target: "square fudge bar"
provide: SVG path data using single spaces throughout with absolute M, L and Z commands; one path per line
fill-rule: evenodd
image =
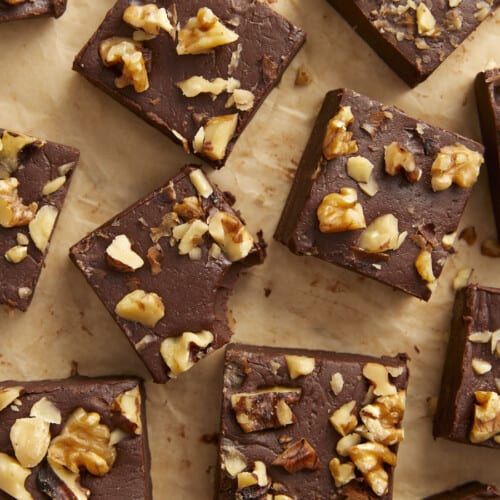
M 346 89 L 340 89 L 328 93 L 298 168 L 293 185 L 276 232 L 275 237 L 298 255 L 311 255 L 355 271 L 423 299 L 428 300 L 440 274 L 460 218 L 483 161 L 482 146 L 457 134 L 434 127 L 411 117 L 398 110 Z
M 164 382 L 189 369 L 206 354 L 228 343 L 232 333 L 227 322 L 227 302 L 240 272 L 246 267 L 262 262 L 266 251 L 263 241 L 254 239 L 247 229 L 236 211 L 231 208 L 232 199 L 209 182 L 201 169 L 189 165 L 168 183 L 112 219 L 79 242 L 71 250 L 71 257 L 134 347 L 157 382 Z
M 500 68 L 487 71 L 478 74 L 475 81 L 475 89 L 481 129 L 483 141 L 485 146 L 485 156 L 488 169 L 492 202 L 497 230 L 497 237 L 500 241 L 500 132 Z
M 74 377 L 66 380 L 50 380 L 30 382 L 15 382 L 11 381 L 0 383 L 0 499 L 42 500 L 47 498 L 84 500 L 89 497 L 102 500 L 130 498 L 152 500 L 152 488 L 149 473 L 150 463 L 145 412 L 145 395 L 141 381 L 135 378 L 115 377 L 98 378 Z
M 272 498 L 279 500 L 310 499 L 377 498 L 392 499 L 393 478 L 398 446 L 403 437 L 402 422 L 408 376 L 406 355 L 376 358 L 366 356 L 307 350 L 249 346 L 232 344 L 226 350 L 219 457 L 217 499 Z
M 67 193 L 74 169 L 79 158 L 79 151 L 71 147 L 0 129 L 0 303 L 25 311 L 31 302 L 50 242 L 50 238 Z
M 426 79 L 479 25 L 500 4 L 500 0 L 489 0 L 483 1 L 469 0 L 430 2 L 406 0 L 397 3 L 392 0 L 328 0 L 345 19 L 391 68 L 410 86 L 414 86 Z
M 277 84 L 286 68 L 305 40 L 305 34 L 262 2 L 255 0 L 207 0 L 203 2 L 186 1 L 178 2 L 162 0 L 151 2 L 143 1 L 119 0 L 106 16 L 100 27 L 76 58 L 73 67 L 94 84 L 184 147 L 187 152 L 193 152 L 216 167 L 222 166 L 237 139 L 267 95 Z
M 0 23 L 17 20 L 42 16 L 51 16 L 57 18 L 61 16 L 65 12 L 66 8 L 67 0 L 0 0 Z
M 473 481 L 457 487 L 425 498 L 424 500 L 465 500 L 492 499 L 500 499 L 500 493 L 494 486 L 481 483 L 476 481 Z
M 454 308 L 450 335 L 444 368 L 437 410 L 434 421 L 434 437 L 441 437 L 460 442 L 496 448 L 500 448 L 500 289 L 471 285 L 457 292 Z

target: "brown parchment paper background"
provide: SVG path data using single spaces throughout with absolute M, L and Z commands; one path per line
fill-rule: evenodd
M 426 82 L 412 90 L 400 81 L 324 0 L 280 0 L 272 6 L 310 33 L 306 44 L 246 130 L 222 172 L 209 171 L 210 178 L 237 196 L 238 204 L 253 231 L 262 228 L 269 243 L 269 255 L 264 265 L 253 269 L 241 278 L 230 304 L 235 317 L 235 340 L 248 343 L 317 348 L 382 355 L 409 352 L 411 373 L 405 422 L 406 438 L 400 449 L 394 498 L 412 500 L 467 480 L 477 479 L 500 484 L 500 455 L 497 451 L 432 439 L 428 399 L 437 396 L 453 299 L 451 280 L 462 267 L 474 267 L 473 280 L 485 285 L 500 286 L 500 261 L 481 256 L 477 245 L 456 244 L 458 252 L 448 260 L 433 298 L 428 304 L 313 258 L 299 258 L 271 239 L 298 162 L 326 90 L 346 86 L 398 107 L 413 115 L 476 139 L 480 138 L 472 89 L 473 76 L 492 62 L 500 65 L 500 11 L 486 21 Z M 98 25 L 114 0 L 70 0 L 66 14 L 58 20 L 42 19 L 0 25 L 0 126 L 80 147 L 81 157 L 31 308 L 26 314 L 0 311 L 0 379 L 64 378 L 70 374 L 71 362 L 76 361 L 82 375 L 139 374 L 147 380 L 148 418 L 155 499 L 209 499 L 212 495 L 217 447 L 203 442 L 202 435 L 213 435 L 218 429 L 222 352 L 214 354 L 168 385 L 155 385 L 124 337 L 67 256 L 69 246 L 122 209 L 163 183 L 187 162 L 195 159 L 70 70 L 75 55 Z M 485 172 L 481 174 L 460 226 L 475 225 L 480 240 L 495 235 Z M 313 75 L 314 82 L 304 89 L 293 86 L 298 65 L 305 64 Z M 266 299 L 264 288 L 272 290 Z

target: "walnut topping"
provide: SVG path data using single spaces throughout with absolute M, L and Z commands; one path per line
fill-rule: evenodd
M 452 233 L 450 233 L 443 236 L 441 243 L 444 249 L 447 250 L 452 249 L 456 238 L 456 232 Z
M 212 49 L 219 46 L 229 44 L 239 39 L 238 34 L 224 26 L 212 10 L 206 7 L 202 7 L 198 11 L 196 16 L 189 19 L 183 28 L 178 31 L 178 35 L 177 54 L 181 55 L 192 54 L 201 54 L 209 52 Z
M 204 234 L 208 231 L 208 225 L 199 219 L 193 219 L 188 222 L 175 227 L 173 230 L 173 237 L 179 241 L 178 249 L 179 255 L 190 255 L 191 252 L 198 247 L 203 244 L 204 240 L 203 239 Z
M 44 205 L 39 210 L 33 220 L 29 221 L 29 232 L 35 246 L 42 252 L 44 252 L 47 246 L 55 225 L 58 215 L 58 209 L 51 205 Z
M 323 155 L 328 160 L 338 156 L 352 154 L 358 151 L 357 141 L 351 140 L 353 133 L 347 131 L 347 127 L 355 121 L 350 106 L 345 107 L 341 106 L 339 111 L 328 123 L 327 128 L 323 142 Z
M 345 485 L 351 481 L 355 479 L 354 466 L 352 462 L 341 463 L 338 458 L 333 458 L 329 464 L 329 469 L 332 476 L 335 482 L 336 487 L 338 488 Z
M 478 404 L 475 405 L 474 420 L 473 426 L 469 436 L 472 443 L 481 443 L 495 436 L 500 433 L 500 397 L 497 392 L 475 391 L 475 397 Z
M 175 84 L 179 88 L 180 88 L 184 96 L 190 98 L 195 97 L 202 93 L 209 93 L 213 96 L 218 96 L 223 92 L 231 90 L 231 93 L 240 86 L 240 82 L 233 78 L 226 79 L 220 78 L 216 78 L 212 80 L 208 80 L 201 76 L 194 76 Z
M 357 193 L 355 189 L 347 187 L 342 187 L 339 193 L 331 193 L 325 196 L 317 209 L 317 215 L 320 231 L 324 233 L 330 233 L 347 231 L 360 229 L 366 227 L 366 222 L 364 216 L 363 209 L 360 203 L 357 203 Z
M 296 86 L 306 86 L 310 84 L 311 84 L 312 80 L 313 80 L 312 75 L 309 70 L 305 65 L 301 65 L 297 70 L 296 76 L 295 78 L 295 82 L 294 82 Z
M 295 418 L 289 405 L 297 403 L 301 395 L 301 389 L 297 388 L 274 387 L 269 389 L 261 390 L 251 393 L 239 393 L 231 395 L 231 405 L 236 415 L 236 420 L 245 433 L 266 429 L 277 428 L 289 425 L 295 422 Z
M 357 182 L 366 183 L 368 182 L 372 173 L 374 167 L 373 163 L 366 158 L 362 156 L 356 156 L 348 158 L 347 163 L 347 174 Z
M 175 38 L 176 31 L 169 19 L 165 8 L 158 8 L 158 6 L 150 3 L 151 4 L 139 5 L 131 5 L 126 8 L 123 14 L 123 20 L 127 23 L 136 28 L 142 29 L 147 34 L 155 36 L 159 34 L 161 29 L 165 30 L 173 38 Z
M 482 375 L 492 371 L 492 364 L 484 360 L 478 359 L 480 358 L 473 358 L 471 362 L 472 367 L 474 371 L 477 375 Z
M 272 465 L 282 466 L 288 473 L 294 473 L 304 469 L 317 470 L 320 468 L 320 462 L 314 449 L 306 439 L 302 439 L 292 444 L 279 455 L 272 463 Z
M 449 7 L 452 8 L 457 7 L 463 1 L 461 0 L 449 0 L 448 3 L 449 3 Z
M 254 239 L 248 230 L 242 222 L 236 215 L 223 211 L 218 211 L 210 217 L 209 221 L 208 230 L 211 236 L 214 240 L 221 248 L 230 261 L 234 262 L 243 259 L 248 256 L 254 245 Z
M 386 463 L 391 466 L 395 466 L 397 461 L 396 455 L 387 447 L 381 443 L 371 442 L 365 442 L 352 447 L 349 455 L 354 464 L 363 475 L 366 481 L 377 496 L 387 495 L 389 483 L 389 477 L 387 472 L 382 464 Z
M 415 267 L 418 273 L 426 282 L 431 284 L 435 282 L 436 278 L 433 271 L 432 262 L 432 256 L 431 251 L 424 249 L 420 251 L 420 252 L 415 261 Z
M 248 498 L 262 498 L 262 495 L 266 494 L 270 486 L 270 481 L 267 475 L 266 465 L 261 461 L 255 461 L 253 472 L 241 472 L 237 474 L 237 485 L 236 500 L 242 500 Z M 248 491 L 249 495 L 246 494 Z
M 245 457 L 236 447 L 227 445 L 223 443 L 221 447 L 221 468 L 227 472 L 230 477 L 234 478 L 247 467 Z
M 140 268 L 144 265 L 144 261 L 136 252 L 132 250 L 132 244 L 129 238 L 124 234 L 120 234 L 115 237 L 110 245 L 106 249 L 106 259 L 109 266 L 116 270 L 123 272 L 133 272 Z
M 453 182 L 463 188 L 469 188 L 473 186 L 477 180 L 479 173 L 480 167 L 484 161 L 483 157 L 480 153 L 471 150 L 462 144 L 456 143 L 456 144 L 443 147 L 438 154 L 431 168 L 432 184 L 433 191 L 440 191 L 449 188 Z
M 173 208 L 174 212 L 178 214 L 181 217 L 186 220 L 194 219 L 198 219 L 202 218 L 205 214 L 198 197 L 194 196 L 190 196 L 183 199 L 181 203 L 176 203 Z
M 30 417 L 36 417 L 48 423 L 60 424 L 62 420 L 62 416 L 60 410 L 49 400 L 45 397 L 43 397 L 35 403 L 32 407 L 30 411 Z
M 116 458 L 116 449 L 110 445 L 110 429 L 105 425 L 100 423 L 100 415 L 94 412 L 88 413 L 82 408 L 77 408 L 70 416 L 60 434 L 52 440 L 48 452 L 49 462 L 61 465 L 74 473 L 78 473 L 80 467 L 86 468 L 88 472 L 96 476 L 102 476 L 108 473 Z
M 166 237 L 172 237 L 173 229 L 180 224 L 180 220 L 178 216 L 175 212 L 169 212 L 163 215 L 159 226 L 150 228 L 150 237 L 153 243 L 157 243 L 161 238 Z
M 90 496 L 91 492 L 80 485 L 80 477 L 79 473 L 74 473 L 62 466 L 53 462 L 42 465 L 37 474 L 37 482 L 41 492 L 45 493 L 48 497 L 56 499 L 70 498 L 76 500 L 85 500 Z
M 159 244 L 154 245 L 148 248 L 146 257 L 149 263 L 152 275 L 157 275 L 161 273 L 162 269 L 162 263 L 164 255 L 162 248 Z
M 358 424 L 358 420 L 356 414 L 356 401 L 353 400 L 343 405 L 336 410 L 329 418 L 330 422 L 338 433 L 342 436 L 345 436 L 349 434 L 355 429 Z
M 27 257 L 28 253 L 28 248 L 25 246 L 18 245 L 8 249 L 4 255 L 5 259 L 10 263 L 17 264 L 23 261 Z
M 20 164 L 20 153 L 26 146 L 31 145 L 42 147 L 45 143 L 44 141 L 22 134 L 12 133 L 8 131 L 4 131 L 0 139 L 0 179 L 8 179 L 12 173 L 16 171 Z
M 417 169 L 413 154 L 401 144 L 397 142 L 393 142 L 388 146 L 384 147 L 385 170 L 389 175 L 394 176 L 398 174 L 401 170 L 405 170 L 405 176 L 409 182 L 415 182 L 419 180 L 422 173 L 420 169 Z
M 460 270 L 459 270 L 453 280 L 453 289 L 456 290 L 462 289 L 468 285 L 472 272 L 472 268 L 464 268 Z
M 190 172 L 189 176 L 191 182 L 196 189 L 199 195 L 203 197 L 203 198 L 207 198 L 213 193 L 213 189 L 202 170 L 197 169 Z
M 63 175 L 49 181 L 45 184 L 42 190 L 42 195 L 45 196 L 52 194 L 60 189 L 66 182 L 66 177 L 67 176 Z
M 344 384 L 344 380 L 342 374 L 339 372 L 337 372 L 332 375 L 330 382 L 330 386 L 335 396 L 338 396 L 342 391 Z
M 18 191 L 19 182 L 17 178 L 10 177 L 4 180 L 0 180 L 0 225 L 6 228 L 21 226 L 27 225 L 35 216 L 38 207 L 37 203 L 32 203 L 28 206 L 24 205 L 21 198 L 19 198 Z
M 20 418 L 15 421 L 10 430 L 10 439 L 16 458 L 23 467 L 31 468 L 37 466 L 44 458 L 47 452 L 50 442 L 50 424 L 39 417 L 30 417 L 26 418 Z
M 0 386 L 0 412 L 6 408 L 10 405 L 17 399 L 18 399 L 20 395 L 23 390 L 23 386 L 12 386 L 14 387 L 2 388 Z
M 122 65 L 122 76 L 115 78 L 115 84 L 117 88 L 123 88 L 129 85 L 133 85 L 134 89 L 137 93 L 145 92 L 149 87 L 149 82 L 145 59 L 142 50 L 142 45 L 134 40 L 120 37 L 112 37 L 101 42 L 99 51 L 101 59 L 105 66 Z
M 372 253 L 381 253 L 390 250 L 395 250 L 399 248 L 407 236 L 407 232 L 399 233 L 398 226 L 398 219 L 391 213 L 380 216 L 370 223 L 368 227 L 362 233 L 358 242 L 358 246 L 365 251 Z
M 191 368 L 195 363 L 195 358 L 200 359 L 204 353 L 203 350 L 206 350 L 214 340 L 213 334 L 209 331 L 204 330 L 197 333 L 189 332 L 185 332 L 181 335 L 177 337 L 170 337 L 163 340 L 160 350 L 161 355 L 170 370 L 169 377 L 175 377 Z M 193 352 L 199 351 L 195 357 Z
M 153 292 L 148 293 L 143 290 L 138 289 L 131 292 L 123 297 L 118 303 L 115 308 L 115 313 L 122 318 L 131 321 L 137 322 L 147 327 L 154 328 L 158 322 L 165 316 L 165 310 L 162 299 L 160 296 Z
M 31 470 L 22 466 L 15 459 L 4 453 L 0 453 L 0 490 L 8 494 L 13 498 L 21 500 L 32 500 L 33 496 L 25 489 L 25 482 L 27 478 L 31 474 Z
M 199 129 L 193 141 L 193 150 L 213 160 L 222 160 L 226 154 L 227 147 L 235 132 L 238 122 L 238 113 L 234 114 L 217 116 L 209 119 L 205 125 Z
M 423 36 L 427 36 L 431 37 L 439 34 L 439 30 L 436 26 L 436 21 L 432 13 L 425 3 L 421 2 L 418 6 L 416 12 L 417 23 L 418 31 L 419 35 Z
M 349 452 L 351 447 L 360 443 L 361 442 L 361 438 L 360 434 L 355 433 L 351 433 L 344 436 L 337 442 L 336 449 L 337 453 L 341 456 L 349 456 Z
M 111 410 L 113 414 L 118 415 L 118 418 L 113 419 L 114 423 L 123 430 L 138 435 L 142 435 L 141 404 L 141 396 L 139 386 L 133 388 L 118 395 L 113 402 L 111 406 Z
M 491 4 L 486 1 L 478 1 L 476 5 L 477 10 L 474 14 L 474 16 L 478 21 L 482 21 L 490 14 L 491 10 Z
M 286 355 L 285 358 L 290 376 L 293 379 L 311 374 L 314 370 L 315 366 L 315 358 L 303 356 L 291 355 Z
M 468 338 L 469 341 L 473 343 L 486 343 L 490 342 L 492 334 L 492 332 L 488 331 L 484 331 L 482 332 L 475 332 L 470 334 Z
M 251 91 L 242 89 L 235 89 L 234 91 L 224 106 L 227 108 L 234 106 L 241 111 L 248 111 L 252 109 L 254 105 L 255 99 L 255 95 Z
M 396 386 L 389 381 L 389 373 L 386 366 L 377 363 L 366 363 L 363 368 L 363 376 L 369 380 L 374 386 L 374 394 L 377 396 L 387 396 L 396 394 L 397 392 Z
M 366 121 L 361 124 L 360 128 L 369 134 L 373 140 L 376 134 L 382 130 L 386 130 L 386 120 L 393 120 L 393 114 L 388 111 L 377 111 L 367 116 Z

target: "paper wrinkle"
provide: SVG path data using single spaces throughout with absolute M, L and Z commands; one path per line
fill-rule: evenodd
M 394 498 L 412 500 L 472 479 L 498 484 L 498 451 L 432 439 L 428 400 L 438 394 L 453 300 L 452 278 L 463 267 L 473 267 L 473 280 L 489 286 L 500 286 L 500 261 L 480 256 L 478 243 L 495 234 L 485 171 L 481 175 L 460 226 L 474 225 L 479 237 L 475 246 L 457 243 L 458 254 L 451 255 L 429 304 L 315 259 L 295 256 L 272 238 L 295 171 L 326 91 L 345 86 L 402 109 L 410 114 L 478 139 L 479 131 L 471 83 L 476 73 L 493 61 L 499 64 L 500 12 L 483 24 L 428 80 L 410 90 L 324 0 L 281 0 L 271 5 L 310 33 L 306 44 L 246 129 L 223 171 L 206 170 L 210 178 L 237 196 L 237 207 L 254 233 L 262 228 L 269 245 L 266 263 L 243 273 L 230 304 L 236 320 L 234 341 L 384 355 L 406 352 L 411 356 L 406 420 L 406 438 L 399 451 Z M 213 353 L 184 375 L 164 386 L 153 384 L 144 366 L 88 285 L 67 257 L 69 247 L 90 231 L 172 177 L 184 163 L 202 163 L 70 70 L 73 58 L 93 32 L 114 0 L 72 0 L 65 15 L 58 20 L 44 19 L 0 25 L 2 53 L 0 126 L 78 147 L 82 153 L 31 308 L 27 313 L 0 314 L 0 379 L 63 378 L 70 374 L 72 360 L 77 362 L 82 375 L 135 374 L 147 379 L 148 417 L 155 498 L 199 499 L 212 497 L 217 447 L 200 439 L 218 431 L 223 352 Z M 308 87 L 295 87 L 296 71 L 303 64 L 314 77 Z

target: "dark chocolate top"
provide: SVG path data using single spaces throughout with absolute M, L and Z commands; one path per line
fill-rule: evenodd
M 336 456 L 343 463 L 350 459 L 338 455 L 335 450 L 340 436 L 328 419 L 340 406 L 355 400 L 357 412 L 364 405 L 373 400 L 367 393 L 371 383 L 361 374 L 366 363 L 375 363 L 399 369 L 398 377 L 388 377 L 398 390 L 406 390 L 408 375 L 405 355 L 378 358 L 321 351 L 252 346 L 232 344 L 226 350 L 219 464 L 219 481 L 216 498 L 221 499 L 248 498 L 240 491 L 241 497 L 235 496 L 238 481 L 225 471 L 225 457 L 239 454 L 247 465 L 244 471 L 252 471 L 255 461 L 264 461 L 272 487 L 267 493 L 288 495 L 292 498 L 317 500 L 332 499 L 356 498 L 371 499 L 379 498 L 386 499 L 392 498 L 393 466 L 383 465 L 389 476 L 389 486 L 387 494 L 376 496 L 357 471 L 356 478 L 341 488 L 336 488 L 329 467 L 329 462 Z M 261 389 L 277 388 L 297 388 L 301 390 L 299 401 L 289 405 L 295 417 L 295 423 L 286 426 L 245 433 L 238 423 L 231 402 L 231 396 L 238 393 L 251 393 Z M 288 445 L 304 438 L 313 447 L 319 460 L 319 468 L 315 470 L 304 469 L 291 473 L 286 471 L 283 467 L 271 464 L 284 450 Z M 292 379 L 286 361 L 287 354 L 314 358 L 315 364 L 312 373 Z M 343 388 L 337 396 L 332 392 L 331 379 L 334 373 L 341 373 Z M 397 444 L 389 447 L 392 452 L 397 452 Z
M 454 309 L 451 331 L 437 411 L 434 426 L 434 435 L 466 443 L 471 444 L 470 434 L 474 421 L 475 391 L 482 391 L 499 393 L 499 388 L 496 381 L 500 381 L 500 359 L 498 355 L 498 345 L 493 346 L 494 333 L 500 331 L 500 289 L 470 285 L 457 293 Z M 473 367 L 473 360 L 485 361 L 491 365 L 491 370 L 480 375 Z M 492 338 L 481 342 L 472 335 L 480 332 L 490 332 Z M 500 449 L 500 444 L 491 439 L 476 444 Z
M 3 0 L 0 0 L 0 23 L 10 21 L 28 18 L 48 15 L 58 18 L 65 12 L 66 8 L 67 0 L 26 0 L 25 2 L 15 5 L 11 5 Z
M 18 193 L 26 206 L 35 201 L 38 205 L 38 210 L 45 205 L 53 205 L 60 213 L 72 178 L 74 168 L 79 158 L 79 151 L 71 147 L 51 142 L 45 142 L 43 146 L 29 145 L 23 148 L 20 155 L 20 167 L 10 176 L 17 178 L 19 182 Z M 19 309 L 25 311 L 31 302 L 48 247 L 43 254 L 32 242 L 27 224 L 22 226 L 7 228 L 0 226 L 0 302 Z M 21 263 L 13 264 L 5 259 L 4 254 L 11 248 L 18 245 L 17 238 L 18 232 L 29 238 L 28 255 Z M 60 166 L 69 166 L 66 174 L 66 182 L 56 191 L 48 195 L 43 195 L 42 191 L 46 183 L 61 176 Z M 21 298 L 19 291 L 20 287 L 31 290 L 30 294 Z M 0 139 L 3 133 L 5 129 L 0 129 Z
M 389 107 L 345 88 L 328 93 L 302 158 L 275 236 L 295 253 L 315 256 L 332 263 L 340 265 L 425 300 L 432 296 L 427 281 L 420 276 L 415 267 L 416 258 L 424 248 L 431 251 L 433 276 L 439 277 L 448 253 L 442 245 L 443 236 L 455 232 L 471 190 L 453 185 L 442 191 L 434 192 L 431 186 L 431 167 L 442 147 L 459 143 L 474 151 L 482 153 L 482 145 L 457 134 L 434 127 L 407 115 L 394 107 Z M 316 211 L 324 197 L 330 193 L 338 193 L 344 186 L 357 190 L 357 199 L 363 210 L 367 226 L 380 215 L 391 214 L 397 218 L 399 233 L 407 232 L 407 236 L 399 249 L 380 254 L 360 252 L 357 244 L 363 229 L 331 233 L 320 232 Z M 336 115 L 341 107 L 350 107 L 355 121 L 347 127 L 358 147 L 358 152 L 326 160 L 322 154 L 322 145 L 329 120 Z M 417 182 L 409 182 L 402 171 L 393 177 L 385 172 L 384 147 L 396 141 L 412 153 L 417 166 L 423 173 Z M 350 156 L 363 156 L 374 165 L 372 175 L 378 184 L 379 190 L 374 196 L 369 196 L 362 191 L 356 181 L 347 175 L 346 166 Z
M 133 1 L 134 4 L 154 3 L 171 11 L 175 7 L 178 18 L 172 24 L 179 23 L 181 27 L 203 7 L 209 7 L 225 26 L 237 33 L 240 37 L 235 42 L 212 49 L 208 54 L 194 55 L 176 55 L 176 44 L 168 33 L 162 30 L 156 38 L 143 43 L 143 47 L 151 50 L 152 56 L 149 77 L 150 89 L 138 94 L 131 86 L 117 90 L 114 81 L 117 75 L 113 68 L 106 68 L 100 59 L 99 48 L 101 41 L 114 36 L 131 37 L 135 29 L 122 20 L 123 11 L 133 2 L 129 0 L 119 0 L 106 16 L 102 24 L 86 45 L 76 57 L 73 68 L 107 93 L 178 143 L 183 143 L 173 132 L 185 138 L 191 151 L 194 137 L 199 128 L 211 117 L 238 113 L 238 126 L 226 150 L 226 157 L 252 116 L 269 92 L 278 82 L 282 74 L 305 40 L 305 34 L 298 28 L 276 13 L 265 4 L 256 0 L 207 0 L 202 3 L 190 1 L 176 2 L 166 0 L 144 1 Z M 213 100 L 210 94 L 202 94 L 192 98 L 186 98 L 176 84 L 193 76 L 202 76 L 207 79 L 232 77 L 240 81 L 242 89 L 249 90 L 255 95 L 255 104 L 250 111 L 239 111 L 234 107 L 225 108 L 229 94 L 223 93 Z M 228 70 L 232 56 L 238 52 L 237 65 L 232 72 Z M 225 159 L 216 161 L 202 158 L 217 167 L 223 166 Z
M 130 433 L 116 445 L 116 459 L 109 472 L 101 477 L 94 476 L 82 468 L 80 472 L 80 484 L 91 491 L 91 498 L 106 500 L 130 498 L 150 500 L 152 496 L 152 488 L 149 472 L 150 463 L 145 412 L 145 394 L 140 380 L 136 378 L 114 377 L 90 378 L 77 376 L 63 381 L 57 380 L 50 380 L 31 382 L 9 381 L 0 383 L 0 389 L 20 385 L 23 389 L 18 402 L 0 411 L 0 451 L 14 457 L 10 436 L 10 429 L 17 419 L 29 417 L 32 406 L 44 396 L 61 412 L 62 420 L 61 424 L 50 424 L 51 438 L 56 437 L 62 430 L 71 414 L 80 406 L 87 412 L 97 412 L 101 418 L 100 422 L 113 431 L 116 427 L 111 416 L 111 407 L 117 396 L 138 386 L 140 389 L 142 434 Z M 37 477 L 41 469 L 49 468 L 45 459 L 41 464 L 33 468 L 32 473 L 26 480 L 26 487 L 35 500 L 43 500 L 49 498 L 37 486 Z M 0 499 L 9 500 L 10 496 L 0 491 Z
M 476 500 L 488 498 L 496 499 L 500 498 L 500 493 L 494 486 L 481 483 L 477 481 L 473 481 L 456 487 L 452 489 L 427 497 L 423 500 Z
M 165 382 L 169 377 L 169 370 L 160 354 L 160 344 L 166 337 L 176 337 L 185 332 L 200 332 L 208 329 L 215 338 L 206 351 L 192 354 L 195 362 L 203 355 L 228 343 L 232 333 L 227 323 L 227 301 L 240 271 L 245 267 L 262 261 L 264 254 L 264 245 L 256 241 L 248 256 L 241 261 L 231 262 L 222 252 L 218 257 L 208 256 L 213 240 L 206 233 L 200 246 L 202 254 L 200 260 L 193 260 L 187 255 L 180 255 L 177 244 L 168 237 L 161 238 L 157 244 L 161 253 L 159 273 L 154 274 L 147 258 L 148 249 L 155 246 L 151 236 L 151 229 L 160 226 L 163 216 L 173 211 L 173 206 L 191 195 L 202 201 L 204 218 L 216 209 L 237 215 L 225 195 L 213 185 L 213 195 L 206 199 L 199 196 L 188 175 L 197 167 L 186 167 L 172 180 L 109 221 L 71 248 L 71 256 L 103 303 L 134 346 L 157 382 Z M 156 293 L 162 298 L 165 308 L 165 316 L 152 328 L 119 317 L 115 312 L 115 306 L 127 294 L 136 288 Z M 145 260 L 145 265 L 132 273 L 119 272 L 108 265 L 106 259 L 106 249 L 117 235 L 125 234 L 130 240 L 134 250 Z

